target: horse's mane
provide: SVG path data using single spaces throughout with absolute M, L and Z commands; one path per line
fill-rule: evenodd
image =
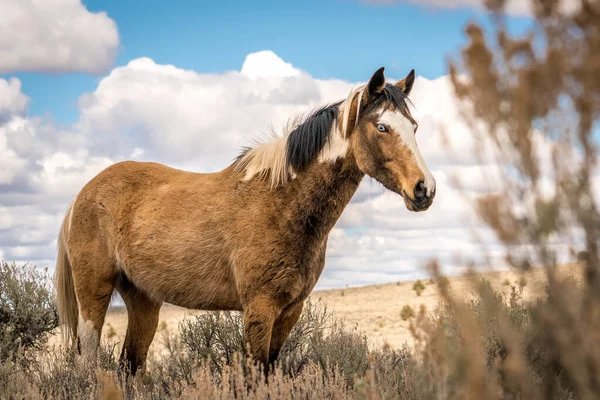
M 361 86 L 353 90 L 346 100 L 323 106 L 313 111 L 306 116 L 297 118 L 289 124 L 283 136 L 274 135 L 270 140 L 260 143 L 253 147 L 245 147 L 234 163 L 236 171 L 246 171 L 246 176 L 250 177 L 257 174 L 261 177 L 265 177 L 270 173 L 271 186 L 287 183 L 289 173 L 303 170 L 315 160 L 327 144 L 334 140 L 334 135 L 339 135 L 341 140 L 346 137 L 350 106 L 357 93 L 359 94 L 357 120 L 360 114 L 368 114 L 378 109 L 385 104 L 384 110 L 392 104 L 407 117 L 411 118 L 407 103 L 408 99 L 402 90 L 391 84 L 387 83 L 380 94 L 371 101 L 361 110 L 361 101 L 365 86 Z M 337 129 L 338 125 L 338 117 L 341 110 L 344 118 L 341 129 Z

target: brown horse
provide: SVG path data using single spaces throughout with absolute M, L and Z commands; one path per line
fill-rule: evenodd
M 402 197 L 409 211 L 422 211 L 430 208 L 435 194 L 435 182 L 416 144 L 415 135 L 417 125 L 406 104 L 414 81 L 414 70 L 395 85 L 387 83 L 380 67 L 367 84 L 354 89 L 345 100 L 321 108 L 297 123 L 283 136 L 244 151 L 230 166 L 217 173 L 192 173 L 149 162 L 120 162 L 105 169 L 85 185 L 69 207 L 59 233 L 56 272 L 57 303 L 65 340 L 76 345 L 84 360 L 94 361 L 106 313 L 114 289 L 122 296 L 128 312 L 128 325 L 120 362 L 134 373 L 144 366 L 148 349 L 155 334 L 161 304 L 165 302 L 193 309 L 243 311 L 245 337 L 252 355 L 266 368 L 273 362 L 300 315 L 304 302 L 316 283 L 324 267 L 328 235 L 366 173 Z

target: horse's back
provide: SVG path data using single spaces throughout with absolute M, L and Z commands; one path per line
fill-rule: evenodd
M 128 161 L 112 165 L 97 175 L 82 189 L 75 202 L 73 212 L 73 236 L 81 236 L 98 243 L 99 249 L 113 261 L 115 269 L 124 273 L 137 286 L 165 301 L 194 308 L 239 308 L 238 302 L 228 262 L 227 236 L 222 227 L 227 226 L 227 214 L 214 201 L 215 192 L 222 191 L 226 184 L 220 173 L 200 174 L 179 170 L 157 163 Z M 205 296 L 188 296 L 188 292 L 206 292 Z
M 68 223 L 68 231 L 67 240 L 70 250 L 76 257 L 78 252 L 89 249 L 92 243 L 102 251 L 115 258 L 114 251 L 118 242 L 131 224 L 132 216 L 139 205 L 147 195 L 161 186 L 167 179 L 169 172 L 178 176 L 174 169 L 155 163 L 146 163 L 131 161 L 126 161 L 111 165 L 99 173 L 84 185 L 74 200 L 67 215 Z
M 189 172 L 177 170 L 158 163 L 129 161 L 124 161 L 110 166 L 99 173 L 84 186 L 73 202 L 72 215 L 73 220 L 84 217 L 90 224 L 92 220 L 110 219 L 112 223 L 104 228 L 108 229 L 115 226 L 122 233 L 126 231 L 140 205 L 160 192 L 162 187 L 174 184 L 185 176 L 189 176 Z

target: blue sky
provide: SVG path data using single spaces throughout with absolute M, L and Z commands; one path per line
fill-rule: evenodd
M 117 23 L 120 39 L 120 46 L 114 66 L 121 66 L 138 57 L 149 57 L 159 64 L 171 64 L 200 72 L 221 72 L 240 68 L 245 56 L 250 53 L 262 50 L 272 50 L 283 59 L 319 79 L 335 78 L 354 82 L 364 80 L 377 68 L 383 65 L 390 76 L 397 77 L 403 76 L 413 67 L 419 75 L 432 79 L 446 74 L 446 56 L 455 54 L 465 40 L 462 28 L 468 21 L 475 19 L 486 24 L 487 20 L 481 12 L 467 8 L 447 10 L 403 4 L 375 5 L 350 0 L 254 1 L 202 2 L 187 0 L 179 0 L 172 2 L 149 0 L 141 8 L 137 2 L 113 0 L 90 0 L 82 2 L 91 12 L 105 12 Z M 32 100 L 28 108 L 31 115 L 51 115 L 58 124 L 67 124 L 76 121 L 78 116 L 77 100 L 82 93 L 93 91 L 102 77 L 83 73 L 49 74 L 28 72 L 12 74 L 22 80 L 23 90 Z M 510 26 L 516 30 L 527 26 L 527 19 L 510 18 Z
M 456 56 L 467 41 L 463 27 L 473 19 L 489 27 L 489 17 L 480 11 L 482 0 L 405 0 L 400 4 L 375 5 L 366 3 L 394 0 L 309 0 L 289 2 L 264 1 L 216 3 L 185 0 L 148 2 L 82 0 L 0 0 L 0 99 L 0 259 L 54 267 L 57 233 L 68 204 L 87 182 L 108 165 L 127 159 L 158 162 L 179 168 L 207 172 L 223 168 L 261 133 L 317 106 L 343 98 L 382 65 L 388 78 L 401 79 L 414 67 L 418 76 L 410 96 L 415 106 L 414 115 L 419 122 L 418 145 L 437 182 L 437 203 L 425 213 L 410 213 L 396 195 L 384 191 L 379 183 L 366 179 L 329 236 L 327 266 L 318 286 L 333 287 L 404 280 L 427 275 L 420 265 L 436 256 L 450 272 L 458 272 L 465 263 L 457 256 L 479 254 L 480 246 L 470 239 L 471 221 L 497 257 L 501 254 L 493 235 L 473 219 L 473 208 L 450 183 L 456 175 L 466 178 L 467 199 L 498 188 L 497 164 L 484 169 L 472 150 L 473 136 L 461 117 L 446 71 L 447 57 Z M 527 18 L 506 17 L 512 31 L 522 31 L 531 23 Z M 521 0 L 512 0 L 514 13 L 523 16 Z M 442 132 L 451 132 L 451 149 L 446 147 Z M 419 2 L 427 7 L 405 4 Z

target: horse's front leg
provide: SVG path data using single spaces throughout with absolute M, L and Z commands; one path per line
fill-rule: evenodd
M 269 365 L 273 367 L 279 355 L 280 351 L 300 316 L 303 308 L 303 302 L 301 302 L 287 307 L 278 317 L 275 321 L 271 338 L 269 356 Z
M 245 339 L 252 357 L 264 368 L 264 373 L 268 375 L 268 366 L 270 345 L 274 322 L 280 314 L 281 309 L 277 302 L 269 296 L 260 294 L 250 300 L 244 309 L 244 329 Z

